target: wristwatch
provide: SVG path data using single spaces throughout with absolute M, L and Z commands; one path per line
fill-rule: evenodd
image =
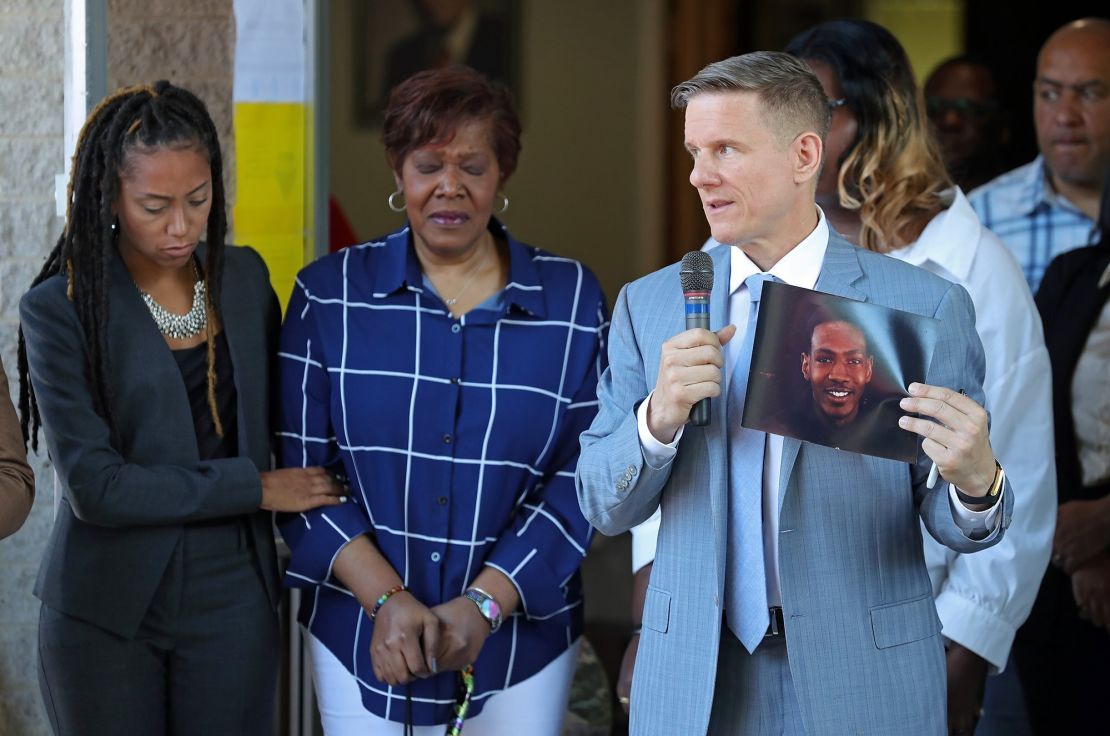
M 1004 486 L 1005 480 L 1005 472 L 996 459 L 996 468 L 994 478 L 990 487 L 986 495 L 979 497 L 970 495 L 963 492 L 958 488 L 954 486 L 956 494 L 960 501 L 966 504 L 977 505 L 985 505 L 989 508 L 994 506 L 1000 497 L 1001 491 Z
M 465 590 L 463 594 L 466 598 L 474 602 L 483 618 L 489 623 L 491 634 L 496 632 L 502 624 L 502 613 L 499 605 L 492 595 L 477 587 L 472 587 Z

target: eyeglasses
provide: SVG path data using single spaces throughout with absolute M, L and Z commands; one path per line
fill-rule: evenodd
M 952 98 L 926 97 L 926 104 L 927 113 L 932 118 L 939 118 L 951 111 L 961 118 L 970 119 L 985 117 L 995 112 L 998 106 L 993 100 L 979 101 L 963 98 Z
M 830 113 L 836 109 L 848 103 L 848 99 L 843 97 L 839 98 L 828 99 L 827 102 L 828 109 Z

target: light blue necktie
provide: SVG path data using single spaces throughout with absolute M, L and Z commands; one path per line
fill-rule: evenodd
M 727 624 L 749 652 L 754 652 L 766 633 L 769 625 L 769 612 L 766 589 L 762 513 L 762 492 L 764 456 L 766 433 L 741 427 L 761 293 L 764 283 L 775 278 L 759 272 L 745 279 L 751 301 L 746 331 L 730 380 L 727 397 L 728 405 L 729 520 L 727 548 L 725 594 Z

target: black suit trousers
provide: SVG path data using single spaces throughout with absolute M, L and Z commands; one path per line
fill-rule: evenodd
M 271 734 L 279 653 L 278 623 L 257 564 L 245 520 L 229 519 L 186 526 L 136 637 L 128 639 L 42 605 L 39 626 L 40 686 L 53 731 L 60 736 L 117 736 L 121 734 L 238 736 Z

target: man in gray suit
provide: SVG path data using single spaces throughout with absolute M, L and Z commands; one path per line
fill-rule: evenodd
M 600 413 L 583 438 L 577 477 L 580 503 L 587 518 L 604 534 L 619 534 L 662 510 L 658 550 L 644 607 L 643 631 L 631 696 L 632 734 L 936 734 L 945 732 L 945 662 L 939 624 L 922 555 L 918 517 L 935 538 L 959 552 L 973 552 L 997 542 L 1008 523 L 1012 493 L 990 449 L 982 403 L 983 353 L 974 328 L 971 301 L 962 288 L 895 260 L 855 248 L 831 231 L 813 199 L 830 113 L 818 80 L 805 65 L 785 53 L 757 52 L 712 64 L 672 91 L 673 106 L 686 109 L 685 144 L 694 161 L 690 181 L 698 189 L 714 238 L 735 246 L 712 251 L 711 330 L 685 330 L 677 264 L 625 286 L 618 299 L 609 338 L 609 366 L 599 386 Z M 944 324 L 923 384 L 911 384 L 900 427 L 925 437 L 918 463 L 910 465 L 760 433 L 740 426 L 759 293 L 768 278 L 940 319 Z M 708 426 L 685 426 L 692 405 L 708 397 L 713 402 Z M 944 481 L 928 488 L 927 477 L 934 462 Z

